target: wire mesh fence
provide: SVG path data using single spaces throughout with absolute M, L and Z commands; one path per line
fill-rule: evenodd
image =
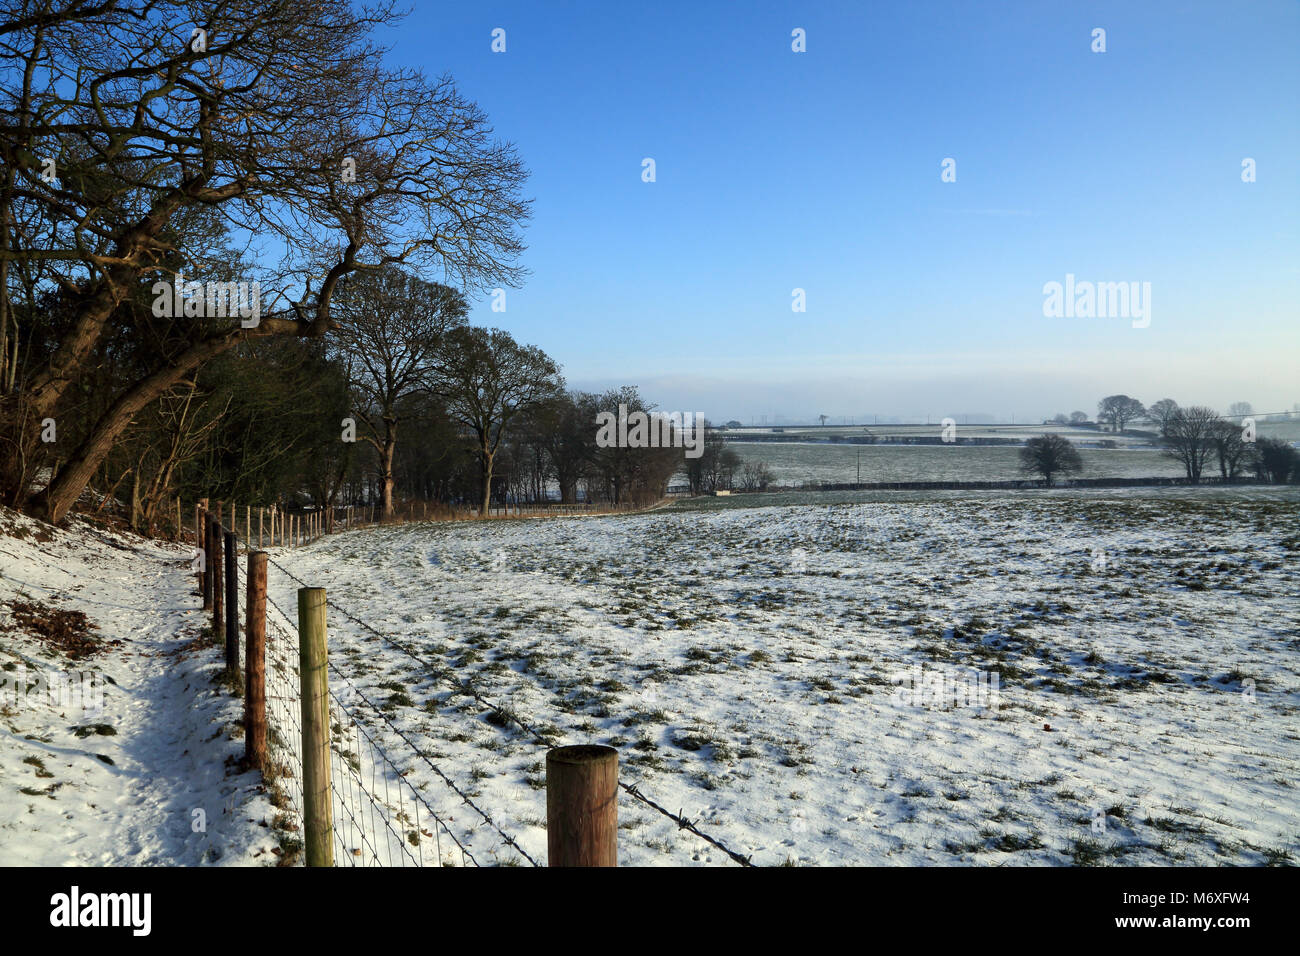
M 470 810 L 476 819 L 474 838 L 508 849 L 529 865 L 542 865 L 520 843 L 369 696 L 333 663 L 327 661 L 330 764 L 330 831 L 334 866 L 480 866 L 463 825 L 458 836 L 449 825 L 449 818 L 434 807 L 434 799 L 411 779 L 415 767 L 430 770 L 434 782 Z M 308 586 L 276 561 L 268 559 L 266 580 L 265 683 L 266 753 L 262 770 L 277 816 L 273 826 L 290 835 L 283 843 L 300 849 L 306 828 L 303 710 L 298 618 L 286 609 L 287 597 Z M 325 604 L 393 648 L 417 661 L 429 675 L 488 708 L 498 719 L 491 723 L 499 729 L 518 727 L 534 745 L 550 749 L 559 741 L 540 732 L 512 708 L 501 708 L 447 668 L 422 659 L 413 650 L 327 599 Z M 674 814 L 633 785 L 620 781 L 618 786 L 632 798 L 723 852 L 739 865 L 752 866 L 752 860 L 702 830 L 681 812 Z M 247 564 L 235 561 L 238 631 L 246 628 L 248 601 Z M 236 636 L 240 674 L 247 669 L 247 657 L 244 641 Z M 385 745 L 385 737 L 400 742 L 400 750 Z M 217 625 L 215 636 L 229 636 Z

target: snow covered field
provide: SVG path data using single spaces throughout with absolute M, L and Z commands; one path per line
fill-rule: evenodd
M 268 826 L 274 814 L 255 773 L 241 773 L 230 764 L 242 753 L 241 703 L 213 683 L 221 668 L 218 649 L 194 641 L 206 622 L 199 610 L 188 558 L 181 549 L 106 533 L 73 518 L 70 531 L 56 531 L 9 511 L 0 510 L 0 865 L 251 865 L 276 861 L 279 850 Z M 74 659 L 33 636 L 33 629 L 68 636 Z M 76 614 L 85 614 L 94 631 L 76 627 Z
M 1296 861 L 1300 610 L 1298 579 L 1300 489 L 1173 489 L 915 494 L 795 495 L 779 506 L 742 507 L 742 499 L 711 499 L 642 515 L 411 525 L 342 533 L 272 559 L 429 664 L 428 668 L 331 609 L 330 658 L 411 742 L 403 741 L 339 680 L 331 686 L 482 864 L 521 859 L 415 755 L 413 744 L 539 861 L 545 858 L 544 748 L 430 671 L 445 668 L 558 743 L 605 742 L 621 749 L 621 778 L 758 864 L 1257 864 Z M 55 532 L 5 511 L 0 526 L 0 677 L 87 671 L 99 678 L 103 699 L 31 692 L 0 701 L 0 864 L 268 864 L 284 858 L 286 808 L 241 769 L 240 702 L 219 685 L 220 650 L 197 639 L 205 623 L 183 551 L 85 527 Z M 620 856 L 625 865 L 729 865 L 726 855 L 622 793 Z M 48 628 L 52 611 L 86 613 L 90 655 L 70 661 L 28 633 L 34 603 Z M 296 583 L 273 566 L 271 599 L 292 613 Z M 434 841 L 425 821 L 419 854 L 428 861 Z
M 633 516 L 415 525 L 342 534 L 274 558 L 352 614 L 460 676 L 558 742 L 607 742 L 621 749 L 621 776 L 759 864 L 1257 864 L 1295 860 L 1300 817 L 1297 794 L 1300 615 L 1296 489 L 1142 491 L 903 496 L 850 505 L 681 510 Z M 365 630 L 331 611 L 331 657 L 425 751 L 535 857 L 545 852 L 544 750 Z M 628 864 L 726 863 L 726 856 L 625 796 L 620 802 L 621 862 Z M 516 860 L 421 763 L 411 762 L 409 778 L 490 861 Z M 273 568 L 272 598 L 292 609 L 294 583 Z M 393 754 L 410 748 L 388 735 Z
M 786 429 L 783 437 L 806 436 L 809 441 L 745 441 L 746 431 L 728 432 L 730 446 L 743 460 L 767 463 L 776 485 L 791 486 L 822 482 L 831 483 L 917 481 L 994 481 L 1024 479 L 1019 469 L 1019 447 L 980 445 L 835 444 L 826 440 L 829 435 L 860 437 L 861 429 Z M 1149 443 L 1150 439 L 1132 435 L 1118 435 L 1086 429 L 1043 426 L 1026 428 L 961 426 L 958 433 L 964 440 L 991 437 L 1021 441 L 1053 431 L 1076 443 L 1084 466 L 1079 478 L 1182 477 L 1183 466 Z M 1293 441 L 1300 440 L 1300 421 L 1268 421 L 1259 423 L 1258 434 Z M 934 439 L 940 430 L 938 425 L 926 428 L 883 426 L 875 429 L 882 437 L 921 436 Z M 1117 448 L 1094 448 L 1098 441 L 1115 441 Z M 753 431 L 771 435 L 771 428 Z M 1212 462 L 1209 471 L 1218 474 Z
M 776 485 L 795 486 L 819 482 L 831 483 L 917 481 L 997 481 L 1025 479 L 1019 468 L 1019 446 L 939 445 L 851 445 L 808 442 L 772 443 L 735 441 L 728 445 L 745 461 L 763 462 L 770 468 Z M 1078 450 L 1084 466 L 1079 478 L 1128 477 L 1180 477 L 1185 473 L 1181 465 L 1157 449 L 1142 446 L 1105 449 L 1082 447 Z

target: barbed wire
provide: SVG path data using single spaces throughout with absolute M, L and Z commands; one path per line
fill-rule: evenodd
M 360 849 L 353 845 L 357 841 L 375 863 L 383 863 L 378 841 L 369 834 L 384 832 L 375 822 L 376 809 L 383 829 L 398 842 L 397 862 L 404 864 L 407 859 L 418 866 L 424 865 L 419 808 L 421 802 L 435 822 L 434 833 L 438 865 L 443 865 L 441 834 L 444 830 L 461 851 L 462 862 L 480 865 L 469 850 L 458 840 L 438 814 L 425 802 L 385 751 L 331 688 L 329 692 L 338 712 L 344 716 L 356 734 L 355 768 L 338 735 L 332 735 L 332 747 L 341 759 L 331 762 L 331 794 L 346 820 L 335 819 L 331 830 L 341 852 L 334 858 L 352 864 Z M 302 760 L 298 743 L 301 739 L 301 724 L 295 703 L 302 703 L 294 682 L 292 620 L 268 593 L 267 600 L 290 625 L 288 630 L 270 615 L 267 646 L 270 652 L 267 671 L 273 680 L 285 685 L 286 694 L 268 693 L 268 717 L 276 739 L 267 742 L 293 765 L 285 775 L 300 787 Z M 383 775 L 384 800 L 380 799 L 374 771 L 380 761 L 412 791 L 415 816 L 414 844 L 421 854 L 418 860 L 407 847 L 406 840 L 390 819 L 394 806 L 387 773 Z M 235 560 L 236 619 L 243 620 L 247 609 L 246 574 Z M 373 757 L 368 761 L 372 771 L 369 788 L 362 777 L 361 742 L 363 736 Z M 287 789 L 287 800 L 301 823 L 302 805 L 294 786 Z M 383 843 L 389 865 L 395 863 L 392 842 L 385 836 Z M 396 813 L 400 821 L 406 814 L 399 786 Z M 237 641 L 241 668 L 246 667 L 243 641 Z M 277 724 L 291 725 L 287 739 Z M 342 830 L 346 825 L 355 839 L 349 840 Z M 365 821 L 366 809 L 363 798 L 369 809 L 369 827 Z M 223 532 L 230 530 L 217 522 Z
M 408 656 L 432 675 L 451 685 L 458 691 L 465 694 L 503 719 L 513 723 L 533 738 L 534 742 L 548 748 L 554 745 L 548 737 L 531 726 L 512 709 L 499 706 L 481 695 L 468 680 L 458 681 L 451 677 L 451 670 L 423 659 L 400 642 L 356 617 L 327 597 L 325 602 L 345 617 Z M 633 785 L 619 780 L 619 787 L 630 795 L 676 823 L 678 827 L 694 834 L 725 853 L 734 861 L 743 866 L 753 867 L 752 855 L 743 855 L 731 849 L 719 840 L 702 831 L 682 814 L 673 814 L 649 798 Z M 268 556 L 268 562 L 302 587 L 310 587 L 306 583 Z
M 456 680 L 451 669 L 427 661 L 390 635 L 384 634 L 326 596 L 326 603 L 346 618 L 404 654 L 432 675 L 524 731 L 535 743 L 548 748 L 553 746 L 552 736 L 537 730 L 512 709 L 500 706 L 484 696 L 467 680 Z M 383 710 L 330 661 L 328 668 L 371 708 L 373 712 L 429 766 L 431 770 L 488 824 L 509 845 L 535 866 L 540 865 L 451 779 L 424 754 L 416 743 L 384 714 Z M 721 851 L 740 865 L 753 867 L 752 855 L 743 855 L 731 849 L 720 840 L 704 832 L 680 811 L 674 814 L 646 795 L 635 785 L 619 780 L 619 787 L 634 798 Z M 410 789 L 417 799 L 456 843 L 463 855 L 478 865 L 468 850 L 445 825 L 437 814 L 402 775 L 384 749 L 370 736 L 366 735 L 373 748 Z M 301 587 L 310 586 L 267 554 L 268 562 Z M 293 620 L 271 596 L 268 589 L 267 602 L 292 628 Z M 331 689 L 331 696 L 360 732 L 360 723 Z M 385 818 L 385 823 L 408 855 L 400 835 Z M 361 827 L 350 809 L 346 807 L 353 823 Z M 273 622 L 278 629 L 283 630 L 278 623 Z
M 480 807 L 420 749 L 418 745 L 384 714 L 380 707 L 332 663 L 328 662 L 329 671 L 348 685 L 349 689 L 371 708 L 379 719 L 393 732 L 398 735 L 429 768 L 494 830 L 504 842 L 518 852 L 534 866 L 539 866 L 536 860 L 521 847 L 513 837 L 503 831 L 488 813 Z M 479 865 L 467 848 L 455 836 L 429 804 L 418 794 L 413 785 L 403 777 L 400 770 L 380 745 L 367 734 L 367 739 L 388 765 L 446 831 L 464 855 L 477 865 Z M 268 593 L 268 602 L 291 626 L 293 620 Z M 353 722 L 360 730 L 360 724 L 331 689 L 331 695 L 344 711 L 353 718 Z

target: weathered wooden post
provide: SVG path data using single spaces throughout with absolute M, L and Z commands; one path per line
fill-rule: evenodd
M 259 506 L 258 543 L 258 549 L 261 550 L 264 546 L 263 528 L 264 514 L 264 508 Z
M 617 806 L 618 778 L 617 749 L 596 744 L 553 748 L 547 752 L 547 825 L 549 866 L 596 867 L 617 867 Z
M 203 593 L 203 604 L 205 609 L 209 609 L 211 604 L 211 596 L 209 580 L 209 569 L 211 546 L 211 524 L 212 520 L 211 513 L 205 509 L 200 511 L 201 525 L 201 542 L 199 546 L 203 553 L 202 567 L 203 571 L 201 582 Z
M 245 683 L 245 758 L 250 767 L 261 769 L 265 766 L 266 743 L 265 682 L 265 631 L 267 571 L 267 555 L 260 551 L 249 553 L 247 561 Z
M 238 580 L 237 573 L 238 539 L 235 531 L 224 531 L 224 551 L 225 565 L 224 569 L 225 589 L 225 652 L 227 673 L 233 677 L 239 674 Z
M 204 510 L 202 514 L 203 520 L 203 582 L 203 606 L 205 610 L 211 610 L 213 603 L 213 575 L 212 571 L 213 551 L 213 528 L 215 519 L 211 512 Z
M 195 515 L 195 548 L 199 555 L 198 586 L 204 610 L 208 608 L 208 593 L 206 587 L 207 530 L 207 519 L 206 512 L 200 505 L 196 504 Z
M 327 663 L 326 592 L 324 588 L 301 588 L 298 592 L 301 698 L 304 828 L 307 866 L 333 866 L 333 856 Z
M 217 642 L 221 641 L 224 625 L 224 604 L 222 538 L 223 531 L 219 515 L 212 517 L 211 544 L 208 566 L 212 583 L 212 641 Z

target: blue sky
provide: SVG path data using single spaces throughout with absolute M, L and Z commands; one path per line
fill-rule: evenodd
M 575 387 L 634 384 L 661 407 L 729 418 L 988 413 L 1018 419 L 1083 408 L 1114 392 L 1220 406 L 1247 399 L 1259 410 L 1290 408 L 1300 390 L 1300 3 L 557 3 L 422 3 L 387 40 L 397 62 L 453 75 L 531 170 L 526 284 L 507 293 L 505 314 L 478 302 L 471 320 L 502 327 L 554 355 Z M 1069 273 L 1081 280 L 1150 282 L 1150 326 L 1136 329 L 1126 318 L 1046 318 L 1042 286 Z M 791 30 L 806 30 L 807 53 L 791 52 Z M 956 183 L 940 182 L 942 160 L 956 161 Z M 792 289 L 806 291 L 807 312 L 791 312 Z M 1240 181 L 1245 157 L 1256 160 L 1256 183 Z M 655 159 L 657 182 L 641 181 L 644 157 Z M 506 30 L 506 53 L 491 52 L 492 32 Z M 1096 27 L 1106 29 L 1106 53 L 1091 51 Z

